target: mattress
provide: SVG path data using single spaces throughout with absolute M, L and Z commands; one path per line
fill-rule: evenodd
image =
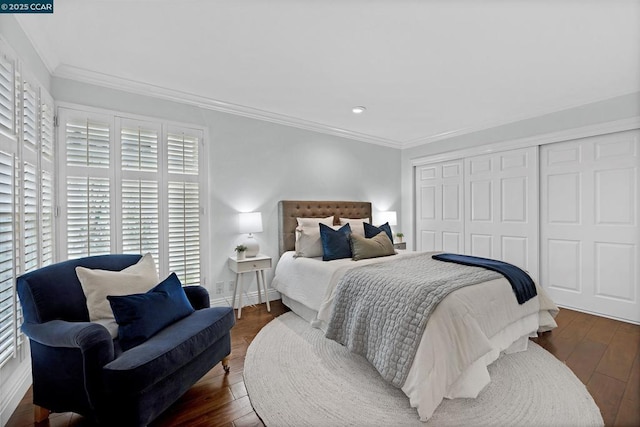
M 501 353 L 526 350 L 529 336 L 536 336 L 537 332 L 551 329 L 556 326 L 553 318 L 557 312 L 557 307 L 537 285 L 538 296 L 521 305 L 517 303 L 509 282 L 504 277 L 460 289 L 447 296 L 432 313 L 417 350 L 415 358 L 402 389 L 409 399 L 411 406 L 416 408 L 421 420 L 426 421 L 433 413 L 443 398 L 475 398 L 490 381 L 487 366 L 497 359 Z M 356 261 L 345 259 L 325 262 L 317 258 L 295 258 L 292 252 L 285 252 L 278 263 L 272 286 L 283 295 L 283 302 L 302 317 L 311 322 L 312 326 L 325 330 L 329 320 L 336 286 L 340 279 L 349 269 L 367 264 L 393 261 L 404 256 L 411 256 L 411 252 L 399 253 L 394 256 Z

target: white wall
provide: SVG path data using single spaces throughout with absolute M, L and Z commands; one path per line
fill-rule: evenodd
M 413 171 L 412 162 L 416 159 L 492 144 L 504 143 L 551 134 L 627 119 L 640 117 L 640 92 L 638 92 L 582 106 L 516 122 L 501 126 L 441 140 L 415 147 L 402 150 L 401 157 L 401 208 L 402 216 L 408 248 L 413 248 L 413 234 L 414 230 L 413 215 Z
M 360 200 L 373 202 L 374 210 L 400 210 L 400 150 L 322 134 L 163 100 L 53 77 L 52 92 L 55 100 L 196 124 L 208 127 L 210 188 L 209 213 L 211 228 L 210 258 L 211 274 L 207 284 L 213 299 L 220 298 L 215 293 L 215 282 L 233 280 L 234 276 L 226 267 L 226 261 L 241 237 L 237 231 L 237 212 L 242 211 L 259 211 L 263 213 L 264 233 L 255 234 L 262 252 L 278 259 L 278 241 L 277 202 L 283 199 Z M 230 299 L 231 293 L 225 285 L 225 296 Z M 273 274 L 272 270 L 267 279 L 268 284 Z

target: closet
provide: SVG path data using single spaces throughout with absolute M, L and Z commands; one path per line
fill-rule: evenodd
M 432 163 L 425 159 L 415 167 L 415 246 L 418 251 L 442 250 L 504 260 L 524 269 L 543 286 L 558 305 L 633 322 L 640 323 L 640 281 L 639 266 L 640 228 L 638 223 L 640 192 L 640 129 L 571 140 Z

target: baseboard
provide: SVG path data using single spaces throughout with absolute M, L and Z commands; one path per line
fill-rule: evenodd
M 24 397 L 32 383 L 31 368 L 30 358 L 26 358 L 20 365 L 17 370 L 14 371 L 7 384 L 2 384 L 3 394 L 6 393 L 0 401 L 0 425 L 5 426 L 12 415 Z
M 257 290 L 250 292 L 244 292 L 242 295 L 242 303 L 243 307 L 245 306 L 259 304 L 258 292 Z M 211 307 L 220 306 L 233 306 L 232 301 L 233 295 L 226 295 L 219 298 L 211 299 Z M 267 296 L 270 301 L 277 300 L 281 299 L 280 293 L 273 289 L 267 289 Z

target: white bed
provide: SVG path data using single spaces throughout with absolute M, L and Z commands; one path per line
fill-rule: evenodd
M 443 300 L 433 312 L 428 322 L 402 390 L 409 398 L 411 406 L 415 407 L 421 420 L 426 421 L 433 413 L 443 398 L 475 398 L 490 381 L 487 366 L 497 359 L 501 353 L 527 350 L 528 337 L 535 336 L 538 331 L 544 331 L 557 327 L 553 318 L 558 309 L 539 286 L 537 296 L 522 305 L 518 304 L 508 281 L 502 278 L 460 289 L 453 292 Z M 393 261 L 414 253 L 404 252 L 392 256 L 356 261 L 349 259 L 324 261 L 320 258 L 294 257 L 293 250 L 283 253 L 277 265 L 272 286 L 281 293 L 283 302 L 295 312 L 316 327 L 325 330 L 330 317 L 334 291 L 339 280 L 349 269 L 369 264 Z M 315 216 L 325 216 L 325 211 Z

